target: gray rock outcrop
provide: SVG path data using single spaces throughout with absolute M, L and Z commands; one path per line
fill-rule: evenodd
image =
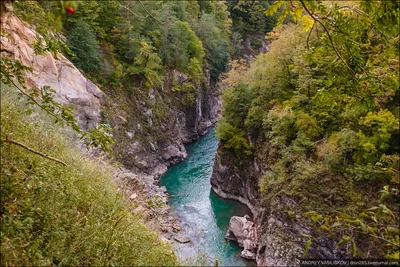
M 181 234 L 176 235 L 174 236 L 174 240 L 175 240 L 180 243 L 187 243 L 191 241 L 189 237 L 188 239 L 188 237 Z
M 113 149 L 119 154 L 122 163 L 128 168 L 137 173 L 147 174 L 146 179 L 153 177 L 153 184 L 157 183 L 158 178 L 164 173 L 171 164 L 175 164 L 183 160 L 188 156 L 184 145 L 193 142 L 215 125 L 219 118 L 219 112 L 221 105 L 215 82 L 210 79 L 208 70 L 204 69 L 206 81 L 198 90 L 199 93 L 193 105 L 184 105 L 179 102 L 179 96 L 170 87 L 175 83 L 183 84 L 192 82 L 188 77 L 176 70 L 169 70 L 165 74 L 166 85 L 162 88 L 150 88 L 147 94 L 135 95 L 131 104 L 132 112 L 125 111 L 123 120 L 115 114 L 121 112 L 118 106 L 112 107 L 116 110 L 110 113 L 112 124 L 117 142 Z
M 247 215 L 243 216 L 245 217 L 233 216 L 230 220 L 229 226 L 226 234 L 225 239 L 235 241 L 237 242 L 239 246 L 244 248 L 242 252 L 241 251 L 241 256 L 248 259 L 255 260 L 256 256 L 257 247 L 256 240 L 256 236 L 254 223 L 248 219 L 251 218 Z
M 32 44 L 35 40 L 37 33 L 11 12 L 5 12 L 1 17 L 1 27 L 7 35 L 2 37 L 0 41 L 2 50 L 2 56 L 7 56 L 19 61 L 23 64 L 32 68 L 34 72 L 25 74 L 28 86 L 32 88 L 40 88 L 44 86 L 49 86 L 56 91 L 55 100 L 63 104 L 71 104 L 75 109 L 76 117 L 80 126 L 85 130 L 92 128 L 96 123 L 100 121 L 100 109 L 103 96 L 103 92 L 94 84 L 89 80 L 83 76 L 81 72 L 65 57 L 59 53 L 55 56 L 48 52 L 42 55 L 35 55 Z

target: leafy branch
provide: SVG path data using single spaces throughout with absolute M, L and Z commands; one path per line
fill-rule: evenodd
M 54 100 L 54 95 L 55 91 L 48 86 L 43 86 L 39 91 L 30 89 L 27 93 L 27 87 L 25 84 L 25 80 L 22 72 L 25 71 L 32 72 L 31 68 L 23 65 L 17 60 L 13 61 L 5 57 L 2 57 L 0 62 L 1 68 L 0 76 L 1 80 L 4 84 L 13 85 L 20 93 L 28 98 L 28 105 L 33 105 L 33 104 L 37 106 L 55 119 L 55 122 L 65 123 L 73 128 L 75 131 L 80 132 L 80 128 L 76 120 L 73 115 L 73 109 L 70 107 L 62 105 Z M 17 85 L 14 80 L 17 80 L 21 87 Z M 38 101 L 39 97 L 41 97 L 41 102 Z M 20 88 L 23 87 L 24 89 Z
M 355 72 L 348 64 L 343 58 L 340 54 L 335 45 L 332 38 L 330 33 L 323 22 L 319 20 L 318 16 L 316 15 L 308 9 L 303 0 L 299 0 L 302 5 L 304 9 L 314 21 L 319 23 L 323 28 L 326 33 L 332 47 L 336 54 L 349 70 L 354 74 L 355 74 Z
M 356 216 L 352 216 L 340 212 L 336 212 L 336 215 L 323 215 L 313 211 L 304 213 L 304 215 L 309 216 L 312 221 L 322 229 L 329 232 L 333 231 L 339 233 L 343 234 L 342 239 L 338 242 L 338 246 L 342 244 L 350 242 L 352 247 L 352 253 L 355 257 L 357 253 L 357 249 L 353 235 L 355 233 L 363 234 L 384 241 L 386 245 L 390 247 L 394 250 L 398 250 L 400 247 L 399 235 L 398 237 L 400 227 L 397 225 L 380 223 L 381 220 L 389 221 L 395 219 L 393 212 L 385 205 L 381 202 L 390 195 L 389 186 L 384 186 L 383 190 L 380 191 L 381 195 L 378 206 L 375 206 L 362 211 Z M 302 234 L 302 236 L 309 237 L 305 247 L 306 251 L 311 244 L 312 236 Z M 395 234 L 394 238 L 391 234 Z

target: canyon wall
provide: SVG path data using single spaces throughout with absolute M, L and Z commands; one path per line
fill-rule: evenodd
M 49 86 L 55 90 L 55 100 L 63 104 L 73 106 L 79 124 L 83 130 L 91 129 L 98 123 L 110 123 L 114 130 L 113 134 L 116 142 L 112 149 L 114 157 L 128 169 L 139 175 L 146 184 L 151 187 L 166 170 L 169 165 L 177 163 L 187 157 L 184 145 L 198 139 L 202 135 L 206 133 L 217 121 L 221 104 L 214 84 L 211 80 L 208 69 L 204 69 L 205 76 L 201 85 L 197 89 L 197 95 L 195 101 L 189 105 L 182 105 L 177 95 L 173 92 L 169 81 L 174 80 L 181 85 L 190 82 L 186 76 L 175 70 L 166 71 L 164 86 L 140 91 L 128 98 L 122 92 L 116 93 L 109 90 L 102 90 L 92 82 L 64 56 L 60 52 L 56 55 L 46 52 L 42 55 L 36 55 L 32 44 L 36 39 L 37 34 L 32 27 L 21 20 L 12 12 L 2 12 L 1 25 L 5 33 L 1 38 L 2 56 L 6 56 L 19 61 L 24 65 L 31 67 L 33 71 L 24 73 L 28 87 L 39 89 L 44 86 Z
M 267 201 L 261 198 L 258 185 L 259 180 L 268 169 L 268 152 L 269 145 L 266 140 L 259 139 L 256 143 L 254 157 L 242 164 L 238 163 L 235 154 L 221 145 L 218 149 L 211 179 L 212 187 L 215 193 L 224 198 L 235 199 L 248 206 L 252 212 L 252 219 L 255 233 L 250 241 L 256 245 L 254 249 L 255 254 L 253 258 L 257 262 L 257 266 L 298 266 L 301 258 L 312 258 L 324 259 L 343 258 L 348 252 L 348 247 L 337 247 L 337 243 L 323 235 L 317 235 L 315 230 L 302 214 L 298 199 L 288 196 L 284 191 L 280 191 Z M 312 244 L 305 257 L 305 245 L 309 236 L 313 236 Z

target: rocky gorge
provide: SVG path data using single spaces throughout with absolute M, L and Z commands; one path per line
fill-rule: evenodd
M 221 105 L 216 83 L 210 79 L 209 71 L 205 69 L 206 77 L 193 106 L 182 106 L 170 91 L 167 80 L 175 80 L 181 85 L 190 81 L 185 75 L 175 70 L 166 73 L 166 88 L 150 88 L 147 93 L 135 96 L 134 101 L 130 106 L 120 105 L 124 98 L 120 99 L 101 89 L 83 75 L 66 57 L 59 53 L 55 56 L 48 51 L 42 55 L 35 55 L 33 45 L 37 35 L 33 28 L 16 16 L 9 5 L 1 18 L 1 26 L 7 35 L 1 38 L 2 53 L 32 68 L 32 72 L 25 73 L 28 86 L 37 89 L 43 86 L 49 86 L 55 90 L 55 99 L 65 105 L 74 106 L 78 123 L 84 131 L 93 128 L 97 123 L 104 122 L 111 124 L 114 130 L 113 134 L 117 142 L 113 149 L 115 158 L 123 164 L 114 170 L 113 178 L 131 201 L 138 204 L 134 211 L 143 213 L 149 227 L 161 233 L 162 239 L 184 243 L 191 241 L 181 234 L 180 219 L 175 216 L 168 205 L 169 197 L 165 187 L 158 187 L 158 180 L 167 170 L 168 166 L 178 163 L 188 156 L 184 145 L 193 142 L 206 133 L 218 121 Z M 258 198 L 256 182 L 239 173 L 238 168 L 223 161 L 227 160 L 218 153 L 211 179 L 214 191 L 223 198 L 238 200 L 249 207 L 253 214 L 254 223 L 247 217 L 232 217 L 226 237 L 227 240 L 236 240 L 244 249 L 241 255 L 248 259 L 256 259 L 260 265 L 272 262 L 261 259 L 266 247 L 259 246 L 261 221 L 258 208 Z M 157 123 L 157 110 L 160 106 L 164 107 L 162 118 Z M 263 40 L 263 50 L 266 45 Z
M 175 164 L 183 160 L 188 156 L 184 145 L 196 140 L 214 126 L 218 119 L 221 104 L 216 90 L 215 81 L 211 81 L 210 74 L 206 75 L 203 84 L 198 89 L 199 93 L 195 100 L 195 104 L 190 106 L 182 106 L 166 83 L 165 88 L 150 88 L 146 94 L 137 95 L 130 105 L 120 105 L 121 99 L 109 92 L 102 90 L 87 78 L 64 56 L 60 53 L 54 54 L 46 52 L 42 55 L 35 54 L 33 44 L 38 36 L 34 28 L 23 21 L 13 12 L 11 4 L 2 5 L 1 27 L 5 34 L 1 38 L 2 56 L 6 56 L 19 61 L 24 65 L 32 68 L 32 72 L 24 73 L 28 87 L 38 90 L 43 86 L 50 86 L 55 92 L 55 100 L 64 105 L 71 105 L 75 111 L 75 116 L 80 127 L 84 130 L 92 129 L 97 123 L 109 123 L 114 129 L 113 135 L 117 142 L 113 149 L 113 155 L 117 162 L 112 178 L 119 184 L 119 190 L 123 189 L 127 197 L 138 206 L 134 211 L 143 213 L 149 227 L 159 232 L 172 241 L 187 242 L 185 238 L 176 233 L 180 231 L 179 219 L 172 214 L 168 204 L 168 196 L 165 187 L 158 187 L 158 180 L 171 164 Z M 166 80 L 172 79 L 181 85 L 190 82 L 186 75 L 174 70 L 166 74 Z M 97 151 L 90 151 L 94 157 L 103 155 Z M 160 107 L 163 107 L 162 114 L 155 114 Z M 84 152 L 83 144 L 78 144 Z
M 1 244 L 7 252 L 0 257 L 6 266 L 45 265 L 187 265 L 300 266 L 302 259 L 399 259 L 399 176 L 398 69 L 398 30 L 393 25 L 398 26 L 400 5 L 394 1 L 327 2 L 316 1 L 14 1 L 1 1 L 1 69 L 2 129 L 0 141 L 1 157 L 1 203 Z M 198 258 L 195 264 L 184 262 L 185 258 Z

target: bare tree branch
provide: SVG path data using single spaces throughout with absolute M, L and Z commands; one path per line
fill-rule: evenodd
M 307 44 L 307 50 L 309 50 L 309 39 L 313 30 L 315 25 L 315 20 L 314 22 L 311 29 L 310 29 L 309 33 L 307 37 L 307 41 L 306 46 Z
M 16 145 L 25 149 L 33 153 L 43 157 L 61 164 L 65 166 L 67 166 L 68 165 L 64 162 L 58 159 L 47 155 L 35 150 L 34 149 L 29 147 L 24 144 L 21 143 L 17 141 L 6 138 L 7 139 L 0 139 L 1 142 L 12 144 Z
M 159 24 L 163 24 L 163 23 L 154 17 L 146 8 L 143 3 L 139 0 L 137 0 L 145 11 L 149 14 L 151 18 L 152 18 Z
M 133 12 L 132 10 L 125 6 L 121 4 L 120 5 L 120 6 L 127 10 L 131 13 L 136 17 L 140 18 L 141 19 L 145 19 L 149 16 L 143 17 L 138 15 Z

